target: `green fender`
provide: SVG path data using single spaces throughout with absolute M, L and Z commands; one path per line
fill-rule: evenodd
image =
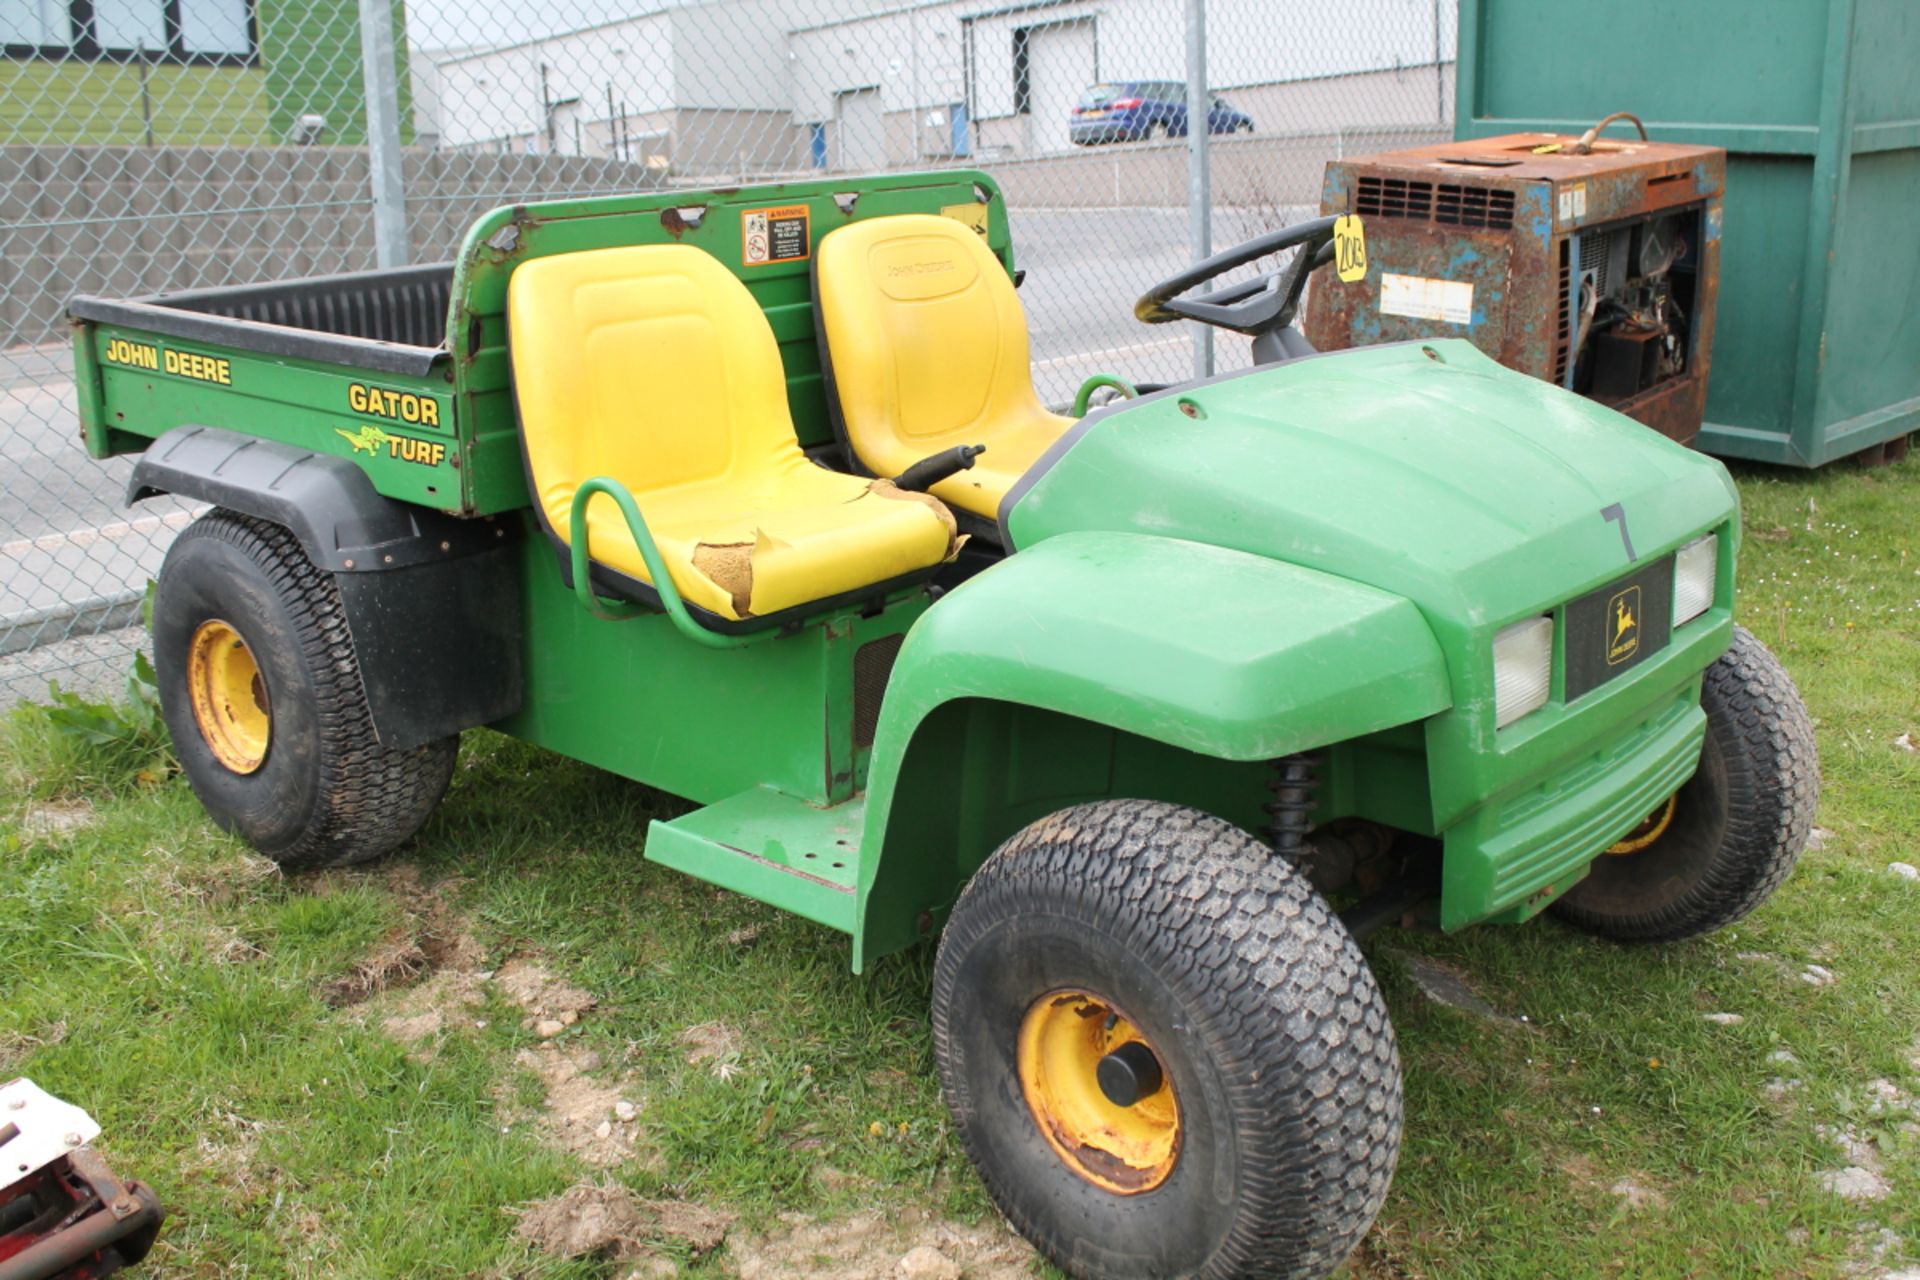
M 1419 610 L 1408 600 L 1350 580 L 1255 555 L 1188 541 L 1124 532 L 1074 532 L 1048 538 L 978 575 L 937 603 L 910 632 L 891 674 L 871 757 L 858 893 L 855 965 L 910 944 L 986 854 L 979 842 L 1006 834 L 993 829 L 956 837 L 950 813 L 925 813 L 927 797 L 989 772 L 945 756 L 955 741 L 929 729 L 968 704 L 1030 708 L 1218 761 L 1258 762 L 1426 718 L 1452 705 L 1447 671 L 1439 646 Z M 1074 743 L 1057 737 L 1055 751 L 1071 753 Z

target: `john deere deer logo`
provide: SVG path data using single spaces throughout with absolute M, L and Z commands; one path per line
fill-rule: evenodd
M 1641 588 L 1636 585 L 1615 594 L 1610 601 L 1608 614 L 1606 658 L 1608 665 L 1617 665 L 1633 657 L 1638 651 L 1641 630 L 1640 621 L 1642 613 Z

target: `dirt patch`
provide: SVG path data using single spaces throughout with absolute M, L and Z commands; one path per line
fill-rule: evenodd
M 405 863 L 384 870 L 379 879 L 400 901 L 404 921 L 350 972 L 335 978 L 322 988 L 322 997 L 334 1007 L 356 1006 L 383 992 L 414 986 L 431 974 L 443 970 L 471 970 L 479 961 L 482 949 L 467 931 L 464 919 L 449 899 L 462 882 L 451 880 L 424 886 L 417 869 Z
M 1815 1125 L 1815 1133 L 1839 1148 L 1847 1163 L 1843 1168 L 1819 1172 L 1815 1178 L 1824 1189 L 1843 1198 L 1858 1201 L 1878 1201 L 1890 1194 L 1891 1188 L 1884 1175 L 1884 1162 L 1875 1140 L 1849 1124 L 1840 1126 Z
M 91 804 L 83 800 L 53 801 L 29 805 L 20 821 L 21 832 L 29 839 L 60 838 L 91 824 L 95 819 L 95 812 Z
M 1667 1202 L 1663 1193 L 1640 1183 L 1631 1178 L 1620 1178 L 1610 1185 L 1609 1192 L 1620 1200 L 1625 1208 L 1631 1211 L 1665 1208 Z
M 412 984 L 427 972 L 430 963 L 417 939 L 403 934 L 387 938 L 350 972 L 329 982 L 324 989 L 323 998 L 335 1008 L 358 1004 L 383 991 Z
M 520 1011 L 523 1026 L 543 1038 L 539 1046 L 519 1052 L 514 1063 L 539 1079 L 545 1097 L 533 1108 L 513 1098 L 513 1080 L 503 1081 L 498 1092 L 502 1124 L 531 1126 L 542 1141 L 599 1168 L 637 1160 L 651 1167 L 658 1157 L 640 1149 L 639 1108 L 627 1081 L 604 1081 L 597 1076 L 603 1065 L 599 1052 L 557 1036 L 597 1005 L 592 993 L 559 979 L 534 957 L 514 957 L 495 970 L 479 969 L 483 951 L 445 895 L 452 882 L 424 889 L 413 869 L 402 867 L 386 879 L 405 904 L 406 924 L 350 974 L 336 980 L 328 992 L 336 1004 L 360 1005 L 356 1016 L 376 1022 L 385 1034 L 413 1048 L 416 1060 L 430 1060 L 437 1041 L 458 1030 L 478 1031 L 486 1026 L 489 991 L 496 992 Z
M 690 1026 L 676 1038 L 685 1051 L 685 1060 L 690 1065 L 708 1064 L 711 1073 L 722 1079 L 729 1079 L 738 1072 L 744 1039 L 738 1029 L 724 1022 L 715 1021 Z
M 1513 1023 L 1519 1021 L 1498 1009 L 1473 986 L 1467 973 L 1459 967 L 1431 957 L 1411 952 L 1394 952 L 1419 990 L 1432 1002 L 1494 1022 Z
M 572 1259 L 593 1257 L 628 1261 L 661 1257 L 663 1249 L 702 1255 L 721 1245 L 734 1220 L 731 1214 L 683 1201 L 639 1200 L 625 1187 L 582 1183 L 553 1198 L 535 1203 L 521 1211 L 516 1233 L 553 1257 Z
M 273 1174 L 263 1174 L 258 1156 L 260 1141 L 267 1128 L 265 1122 L 247 1118 L 222 1108 L 202 1117 L 196 1138 L 194 1154 L 187 1161 L 188 1169 L 208 1174 L 212 1181 L 250 1196 L 273 1178 Z
M 1571 1183 L 1584 1190 L 1605 1192 L 1617 1198 L 1623 1208 L 1633 1212 L 1663 1209 L 1667 1203 L 1665 1194 L 1636 1176 L 1623 1176 L 1609 1180 L 1588 1156 L 1575 1153 L 1560 1158 L 1559 1167 Z
M 266 951 L 231 926 L 214 923 L 207 926 L 206 949 L 215 963 L 225 965 L 247 964 L 265 958 Z
M 184 898 L 202 905 L 217 907 L 230 906 L 253 900 L 263 886 L 282 875 L 278 866 L 268 859 L 244 850 L 203 865 L 187 867 L 176 866 L 165 872 L 160 881 L 161 890 L 169 896 Z
M 0 1029 L 0 1077 L 11 1077 L 15 1063 L 24 1058 L 32 1050 L 61 1043 L 68 1036 L 68 1023 L 62 1019 L 42 1028 L 38 1035 L 10 1029 Z
M 658 1154 L 644 1148 L 638 1118 L 640 1107 L 630 1099 L 635 1090 L 618 1082 L 607 1082 L 594 1074 L 604 1065 L 598 1052 L 582 1047 L 566 1047 L 550 1042 L 520 1052 L 514 1062 L 537 1077 L 545 1093 L 543 1109 L 537 1113 L 505 1103 L 507 1124 L 531 1124 L 540 1140 L 593 1166 L 605 1168 L 636 1161 L 647 1167 L 658 1167 Z
M 493 985 L 524 1011 L 523 1026 L 545 1036 L 557 1034 L 560 1029 L 574 1024 L 598 1002 L 589 992 L 561 981 L 536 961 L 516 957 L 505 964 L 492 977 Z
M 993 1280 L 1029 1277 L 1033 1273 L 1034 1249 L 995 1218 L 970 1226 L 933 1218 L 923 1211 L 911 1210 L 903 1214 L 865 1212 L 825 1223 L 803 1214 L 782 1214 L 776 1227 L 766 1233 L 732 1238 L 725 1262 L 741 1280 L 805 1277 L 820 1280 Z
M 523 957 L 510 960 L 496 972 L 471 967 L 480 953 L 477 945 L 468 940 L 455 943 L 455 956 L 465 962 L 455 967 L 434 968 L 431 955 L 426 956 L 429 972 L 425 980 L 380 1003 L 381 1027 L 389 1036 L 411 1045 L 420 1045 L 456 1027 L 482 1028 L 487 1024 L 481 1016 L 490 986 L 521 1009 L 523 1026 L 548 1039 L 571 1026 L 596 1003 L 590 993 L 559 980 L 535 960 Z M 464 933 L 457 931 L 450 936 L 465 939 Z
M 1920 1118 L 1920 1100 L 1890 1080 L 1883 1078 L 1876 1078 L 1868 1081 L 1863 1090 L 1868 1100 L 1868 1114 L 1876 1116 L 1896 1115 Z

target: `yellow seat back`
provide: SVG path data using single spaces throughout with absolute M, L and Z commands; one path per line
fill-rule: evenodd
M 575 493 L 589 478 L 610 477 L 631 492 L 682 599 L 726 621 L 767 618 L 933 568 L 955 552 L 954 519 L 936 500 L 822 468 L 805 457 L 795 436 L 776 339 L 763 312 L 743 284 L 711 255 L 689 246 L 660 245 L 584 251 L 539 258 L 518 267 L 510 278 L 508 308 L 513 383 L 533 498 L 554 538 L 567 545 Z M 616 503 L 603 497 L 585 512 L 589 550 L 597 572 L 653 588 L 649 569 Z
M 1029 364 L 1029 339 L 1023 310 L 1005 267 L 976 232 L 953 218 L 915 214 L 872 218 L 843 225 L 822 238 L 816 260 L 816 301 L 840 419 L 856 458 L 877 475 L 895 475 L 929 455 L 964 443 L 988 445 L 974 471 L 935 486 L 936 495 L 990 519 L 1005 489 L 1072 421 L 1049 412 L 1034 391 Z
M 535 497 L 554 529 L 564 531 L 575 487 L 598 474 L 620 479 L 645 505 L 645 493 L 769 471 L 799 456 L 777 343 L 764 314 L 744 285 L 712 256 L 688 245 L 657 245 L 594 250 L 538 258 L 516 269 L 509 284 L 509 321 L 514 383 Z

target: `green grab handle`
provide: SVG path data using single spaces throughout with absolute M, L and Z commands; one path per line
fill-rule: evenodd
M 728 635 L 708 629 L 691 616 L 630 492 L 616 480 L 597 476 L 583 483 L 574 493 L 570 513 L 570 557 L 574 589 L 582 604 L 596 616 L 609 620 L 627 619 L 649 611 L 640 605 L 602 601 L 593 590 L 590 577 L 587 520 L 589 501 L 602 493 L 616 501 L 641 554 L 664 610 L 681 634 L 709 648 L 737 648 L 757 638 L 753 635 Z
M 1103 386 L 1112 387 L 1122 392 L 1125 397 L 1134 398 L 1139 394 L 1135 387 L 1127 381 L 1116 376 L 1107 374 L 1096 374 L 1087 378 L 1082 384 L 1074 400 L 1071 413 L 1076 418 L 1082 417 L 1086 414 L 1091 393 Z

